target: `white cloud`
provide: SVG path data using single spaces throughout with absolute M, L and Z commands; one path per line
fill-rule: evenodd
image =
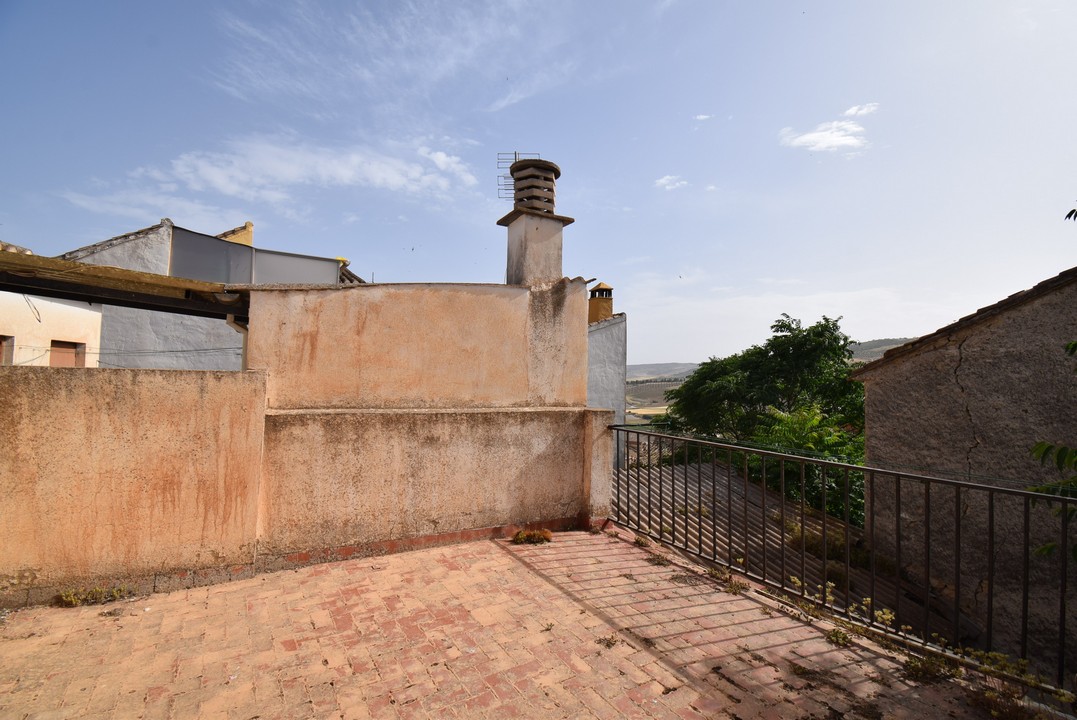
M 718 190 L 718 186 L 711 184 L 706 186 L 705 190 L 708 192 L 713 192 Z
M 694 116 L 695 121 L 705 121 L 711 119 L 714 115 L 703 114 L 699 114 Z
M 782 146 L 806 149 L 813 152 L 827 152 L 842 151 L 845 156 L 850 158 L 858 156 L 870 145 L 865 135 L 865 128 L 856 120 L 839 119 L 817 125 L 814 130 L 800 133 L 789 127 L 783 128 L 779 133 L 779 140 Z M 880 107 L 879 103 L 868 103 L 851 107 L 842 114 L 846 118 L 859 117 L 872 114 Z
M 120 191 L 110 188 L 97 195 L 69 193 L 63 197 L 81 208 L 128 217 L 143 217 L 146 207 L 162 207 L 168 216 L 179 211 L 167 208 L 187 207 L 195 217 L 215 217 L 223 211 L 212 201 L 228 198 L 271 205 L 274 212 L 289 218 L 304 217 L 309 211 L 296 196 L 306 188 L 358 187 L 439 198 L 453 194 L 455 188 L 471 188 L 479 182 L 462 158 L 427 146 L 401 145 L 382 150 L 361 146 L 338 146 L 314 144 L 291 137 L 256 136 L 229 141 L 221 151 L 189 151 L 173 159 L 167 168 L 139 168 L 129 174 L 129 186 Z M 209 197 L 209 202 L 182 196 L 196 194 Z
M 667 175 L 656 180 L 654 184 L 655 187 L 662 188 L 668 191 L 675 190 L 688 185 L 688 182 L 675 175 Z
M 869 103 L 862 105 L 855 105 L 844 112 L 843 115 L 851 117 L 866 115 L 871 114 L 877 111 L 879 107 L 879 103 Z
M 181 226 L 220 232 L 240 225 L 250 218 L 241 210 L 222 207 L 163 192 L 150 190 L 128 189 L 97 195 L 89 195 L 73 192 L 62 193 L 62 197 L 75 206 L 95 213 L 133 219 L 140 223 L 153 224 L 163 217 L 169 217 Z
M 813 151 L 857 150 L 866 147 L 868 143 L 864 135 L 864 129 L 859 123 L 849 120 L 839 120 L 820 124 L 813 131 L 798 133 L 787 127 L 782 129 L 779 134 L 780 143 L 785 147 L 804 148 Z
M 470 187 L 476 185 L 478 181 L 465 164 L 458 156 L 449 155 L 441 151 L 434 151 L 424 146 L 419 148 L 418 153 L 432 161 L 438 169 L 455 176 L 466 186 Z

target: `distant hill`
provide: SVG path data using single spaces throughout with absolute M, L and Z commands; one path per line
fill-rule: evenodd
M 886 338 L 862 342 L 863 343 L 854 343 L 850 346 L 853 351 L 853 361 L 868 362 L 879 359 L 889 349 L 900 346 L 916 338 Z
M 656 378 L 685 378 L 698 367 L 698 363 L 655 363 L 653 364 L 645 364 L 627 365 L 627 377 L 628 381 Z
M 687 378 L 698 367 L 698 363 L 654 363 L 650 364 L 627 364 L 627 381 L 648 380 L 652 379 L 671 380 Z M 884 352 L 892 348 L 900 346 L 916 338 L 884 338 L 851 344 L 854 361 L 868 362 L 881 358 Z

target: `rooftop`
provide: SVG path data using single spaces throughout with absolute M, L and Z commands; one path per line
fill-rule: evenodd
M 798 620 L 753 588 L 735 595 L 667 551 L 634 546 L 628 531 L 602 533 L 562 532 L 547 546 L 515 546 L 503 541 L 484 541 L 306 567 L 224 584 L 144 597 L 111 605 L 69 609 L 38 607 L 15 612 L 0 627 L 0 715 L 7 717 L 252 717 L 621 718 L 878 718 L 979 717 L 957 684 L 922 685 L 902 678 L 901 658 L 860 637 L 844 648 L 825 640 L 831 624 Z

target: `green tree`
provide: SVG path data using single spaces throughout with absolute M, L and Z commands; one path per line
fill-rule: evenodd
M 669 418 L 674 428 L 739 441 L 751 440 L 776 423 L 783 413 L 793 413 L 801 408 L 814 407 L 831 425 L 856 434 L 862 433 L 864 418 L 862 385 L 849 381 L 852 340 L 840 330 L 839 319 L 824 318 L 805 328 L 799 320 L 784 314 L 770 326 L 773 334 L 766 342 L 725 358 L 712 358 L 704 363 L 679 387 L 668 392 Z

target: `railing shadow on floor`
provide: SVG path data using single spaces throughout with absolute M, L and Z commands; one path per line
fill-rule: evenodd
M 1073 691 L 1077 678 L 1077 620 L 1067 615 L 1077 606 L 1077 499 L 847 464 L 660 432 L 645 426 L 613 426 L 621 465 L 614 470 L 610 515 L 618 524 L 703 560 L 737 570 L 797 603 L 813 603 L 892 638 L 998 665 L 1035 682 Z

